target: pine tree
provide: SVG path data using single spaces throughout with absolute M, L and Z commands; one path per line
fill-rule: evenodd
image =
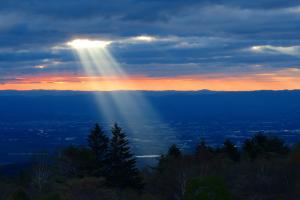
M 175 145 L 177 144 L 173 144 L 173 146 L 172 144 L 168 151 L 168 156 L 171 157 L 177 158 L 181 156 L 181 152 L 180 149 Z
M 206 144 L 205 140 L 202 139 L 198 145 L 197 144 L 196 151 L 196 155 L 199 159 L 204 160 L 209 160 L 213 158 L 214 156 L 214 152 L 215 152 L 214 148 Z
M 264 135 L 263 133 L 259 133 L 257 134 L 256 134 L 251 138 L 244 141 L 243 148 L 242 148 L 244 153 L 252 160 L 254 160 L 260 157 L 264 157 L 267 158 L 271 156 L 280 155 L 284 155 L 288 153 L 289 149 L 280 138 L 277 137 Z
M 199 154 L 203 152 L 201 151 L 207 151 L 207 152 L 211 151 L 211 149 L 206 143 L 204 139 L 201 139 L 200 143 L 196 146 L 196 154 Z
M 96 158 L 97 164 L 99 168 L 99 165 L 101 169 L 100 170 L 103 175 L 103 171 L 105 168 L 106 163 L 107 165 L 107 155 L 109 142 L 109 138 L 107 137 L 102 129 L 99 125 L 100 124 L 95 124 L 95 126 L 88 137 L 88 141 L 89 147 Z
M 142 188 L 142 180 L 140 176 L 139 171 L 136 167 L 136 160 L 134 156 L 130 151 L 129 143 L 124 132 L 122 130 L 116 123 L 112 128 L 112 137 L 109 150 L 108 157 L 109 158 L 108 163 L 107 177 L 108 184 L 121 190 L 125 188 L 133 188 L 138 190 Z
M 239 161 L 240 159 L 240 154 L 238 149 L 230 140 L 226 139 L 224 143 L 223 149 L 224 151 L 228 156 L 231 160 L 235 161 Z

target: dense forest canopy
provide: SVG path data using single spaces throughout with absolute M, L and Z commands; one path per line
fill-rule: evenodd
M 176 144 L 171 145 L 168 151 L 159 158 L 156 166 L 145 166 L 139 169 L 136 165 L 136 158 L 124 131 L 118 124 L 114 124 L 111 130 L 111 135 L 106 134 L 100 125 L 96 124 L 91 131 L 87 139 L 87 146 L 70 146 L 58 151 L 54 156 L 46 154 L 37 154 L 26 167 L 19 167 L 18 173 L 7 175 L 2 174 L 0 182 L 0 199 L 23 200 L 74 200 L 131 199 L 192 200 L 205 199 L 209 200 L 262 199 L 260 200 L 277 199 L 297 200 L 300 196 L 299 190 L 300 180 L 300 144 L 296 143 L 291 146 L 286 145 L 280 138 L 260 133 L 255 134 L 252 138 L 246 139 L 240 149 L 231 140 L 225 140 L 223 145 L 216 147 L 211 146 L 204 140 L 199 141 L 193 154 L 183 152 Z

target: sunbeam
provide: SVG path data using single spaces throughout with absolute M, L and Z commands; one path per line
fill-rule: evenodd
M 112 42 L 110 41 L 104 41 L 96 40 L 80 39 L 76 39 L 74 40 L 67 43 L 67 44 L 72 47 L 76 49 L 83 49 L 100 48 L 104 48 Z
M 112 123 L 116 121 L 121 122 L 126 128 L 130 137 L 135 141 L 141 142 L 142 141 L 151 141 L 154 143 L 150 145 L 154 148 L 149 148 L 149 142 L 147 145 L 141 144 L 135 146 L 139 152 L 145 155 L 155 152 L 159 154 L 163 152 L 170 144 L 167 142 L 162 142 L 162 138 L 156 137 L 158 130 L 164 128 L 165 131 L 172 131 L 162 120 L 161 118 L 144 97 L 142 93 L 137 91 L 133 92 L 125 91 L 113 91 L 106 93 L 96 93 L 95 96 L 99 105 L 99 110 L 104 118 L 106 123 Z M 117 77 L 128 78 L 126 73 L 115 59 L 110 53 L 107 47 L 112 42 L 108 41 L 105 41 L 81 39 L 77 39 L 66 43 L 74 49 L 86 73 L 90 76 L 101 76 L 104 80 L 108 77 Z M 107 85 L 100 85 L 106 83 L 104 82 L 99 82 L 99 86 L 105 90 L 110 87 Z

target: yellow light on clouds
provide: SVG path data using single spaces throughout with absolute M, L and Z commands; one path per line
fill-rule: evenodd
M 66 44 L 72 47 L 72 48 L 79 49 L 83 49 L 100 48 L 104 48 L 108 46 L 108 45 L 112 43 L 112 41 L 105 41 L 97 40 L 81 39 L 76 39 L 74 40 L 69 42 Z
M 262 50 L 264 48 L 261 46 L 255 46 L 251 47 L 251 50 L 255 52 L 258 52 Z
M 156 40 L 156 38 L 152 36 L 148 36 L 142 35 L 141 36 L 137 36 L 132 38 L 133 40 L 138 41 L 147 42 L 151 42 L 155 40 Z
M 44 65 L 38 65 L 33 68 L 39 69 L 43 69 L 47 67 Z

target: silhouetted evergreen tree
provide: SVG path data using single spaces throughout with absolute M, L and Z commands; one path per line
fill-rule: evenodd
M 243 152 L 252 160 L 256 158 L 257 158 L 259 152 L 258 151 L 258 150 L 253 143 L 254 142 L 250 139 L 246 139 L 244 142 L 243 146 L 242 149 L 243 147 Z
M 230 140 L 226 139 L 224 142 L 223 150 L 228 156 L 231 160 L 235 161 L 239 161 L 240 159 L 240 154 L 238 149 Z
M 173 144 L 173 146 L 172 144 L 168 151 L 168 156 L 171 157 L 177 158 L 181 156 L 181 152 L 180 149 L 175 145 L 177 144 Z
M 196 150 L 196 156 L 201 159 L 203 160 L 207 160 L 213 158 L 214 154 L 214 149 L 206 144 L 205 140 L 201 140 L 199 144 L 197 145 Z
M 158 160 L 158 164 L 156 168 L 156 169 L 158 172 L 162 172 L 165 168 L 168 168 L 168 164 L 170 160 L 174 160 L 175 162 L 176 158 L 178 158 L 182 156 L 181 150 L 178 148 L 176 144 L 174 144 L 170 146 L 166 155 L 161 155 L 159 159 Z
M 272 155 L 283 155 L 287 153 L 288 153 L 289 149 L 284 143 L 282 140 L 276 137 L 267 136 L 262 133 L 259 133 L 255 135 L 250 139 L 245 140 L 243 147 L 243 150 L 249 158 L 253 160 L 260 156 L 268 157 Z
M 204 139 L 203 138 L 197 146 L 196 149 L 196 154 L 198 154 L 204 151 L 213 152 L 213 148 L 207 145 Z
M 112 138 L 110 144 L 108 155 L 108 166 L 106 177 L 109 185 L 116 187 L 121 190 L 127 188 L 142 189 L 142 180 L 139 171 L 136 167 L 136 160 L 134 156 L 130 151 L 129 143 L 124 132 L 122 130 L 116 123 L 112 128 Z
M 109 143 L 109 138 L 107 137 L 102 129 L 99 125 L 100 124 L 95 124 L 95 126 L 88 137 L 88 144 L 91 150 L 96 157 L 96 158 L 98 162 L 102 167 L 106 164 L 108 147 Z

